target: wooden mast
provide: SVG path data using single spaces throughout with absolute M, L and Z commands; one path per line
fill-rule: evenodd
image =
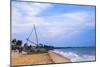
M 31 32 L 26 40 L 27 40 L 26 44 L 28 42 L 31 35 L 33 31 L 34 27 L 33 27 Z
M 34 23 L 34 29 L 36 37 L 37 47 L 38 45 L 38 38 L 36 28 Z

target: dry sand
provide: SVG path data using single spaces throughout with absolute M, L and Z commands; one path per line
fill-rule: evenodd
M 14 52 L 11 53 L 11 66 L 25 65 L 29 65 L 38 64 L 46 64 L 59 63 L 67 62 L 71 62 L 70 59 L 66 58 L 61 55 L 58 54 L 51 51 L 47 52 L 49 53 L 43 53 L 33 54 L 27 55 L 29 54 L 24 55 L 26 54 L 21 54 Z

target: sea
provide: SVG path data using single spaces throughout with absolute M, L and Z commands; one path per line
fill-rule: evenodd
M 64 56 L 65 57 L 69 58 L 72 62 L 80 62 L 91 61 L 95 61 L 96 59 L 96 47 L 70 47 L 66 48 L 62 49 L 64 48 L 61 49 L 55 49 L 54 52 Z

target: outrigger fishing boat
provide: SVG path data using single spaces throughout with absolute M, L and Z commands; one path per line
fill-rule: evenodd
M 40 52 L 44 53 L 50 51 L 48 50 L 53 50 L 55 48 L 53 46 L 49 46 L 44 44 L 42 44 L 38 42 L 38 38 L 36 28 L 34 24 L 31 32 L 27 38 L 26 37 L 26 42 L 23 47 L 21 47 L 19 48 L 19 52 L 23 52 L 22 51 L 29 53 L 42 53 Z M 31 40 L 30 39 L 31 36 L 34 30 L 35 33 L 36 43 Z M 33 44 L 33 45 L 28 46 L 28 44 L 29 42 Z M 33 46 L 34 45 L 36 46 Z

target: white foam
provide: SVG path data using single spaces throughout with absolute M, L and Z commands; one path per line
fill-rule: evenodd
M 94 61 L 95 60 L 95 56 L 93 55 L 83 55 L 81 56 L 73 52 L 66 52 L 55 50 L 54 51 L 54 52 L 62 55 L 65 57 L 70 58 L 72 62 L 87 61 Z

